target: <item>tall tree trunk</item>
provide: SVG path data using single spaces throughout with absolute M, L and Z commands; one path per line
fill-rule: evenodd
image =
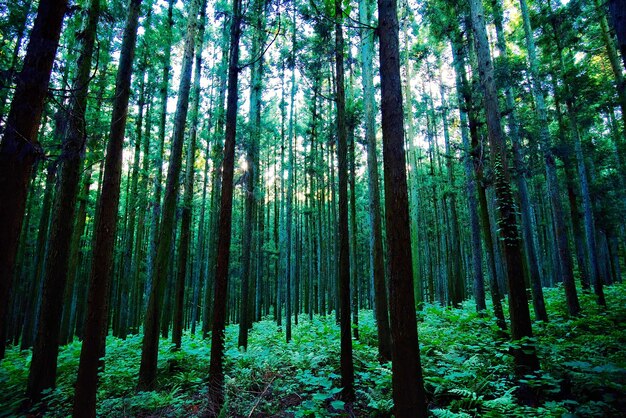
M 415 311 L 411 248 L 406 244 L 410 242 L 410 227 L 408 215 L 408 199 L 405 156 L 402 99 L 400 77 L 397 5 L 395 0 L 378 0 L 380 47 L 380 68 L 385 197 L 390 278 L 390 318 L 392 341 L 391 349 L 392 357 L 392 386 L 395 415 L 399 417 L 427 417 L 426 400 L 423 381 Z
M 172 138 L 172 145 L 168 170 L 161 223 L 160 227 L 156 262 L 144 325 L 144 334 L 138 386 L 138 390 L 152 390 L 156 381 L 160 324 L 166 280 L 168 276 L 168 264 L 171 259 L 170 254 L 171 248 L 175 234 L 175 221 L 176 203 L 180 186 L 179 181 L 182 164 L 182 156 L 186 119 L 188 111 L 195 42 L 196 36 L 199 4 L 200 0 L 192 0 L 189 6 L 187 28 L 185 40 L 177 105 Z
M 15 265 L 18 242 L 24 216 L 28 187 L 33 163 L 43 155 L 43 151 L 38 141 L 37 136 L 53 64 L 59 41 L 63 18 L 66 12 L 67 0 L 40 0 L 21 72 L 17 75 L 16 88 L 10 108 L 0 146 L 0 234 L 3 238 L 0 242 L 0 324 L 5 324 Z M 4 357 L 6 342 L 3 336 L 0 340 L 0 358 Z
M 156 169 L 156 174 L 154 178 L 154 199 L 152 203 L 152 217 L 151 224 L 146 277 L 147 277 L 145 290 L 148 295 L 152 286 L 152 278 L 154 274 L 157 253 L 161 207 L 164 145 L 165 141 L 167 112 L 167 105 L 169 94 L 169 86 L 171 65 L 172 31 L 173 23 L 173 14 L 174 0 L 168 0 L 168 5 L 167 18 L 164 29 L 164 53 L 161 84 L 160 85 L 160 102 L 157 150 L 154 166 Z
M 516 175 L 520 205 L 523 242 L 527 260 L 532 294 L 532 299 L 535 315 L 538 320 L 544 321 L 548 320 L 543 294 L 536 247 L 535 246 L 532 216 L 531 212 L 532 208 L 525 175 L 526 170 L 523 159 L 521 148 L 521 137 L 512 87 L 508 78 L 504 78 L 503 87 L 505 95 L 506 111 L 508 115 L 508 124 L 513 150 L 513 163 Z M 506 75 L 509 71 L 509 66 L 503 24 L 503 14 L 501 0 L 492 0 L 492 7 L 496 29 L 497 47 L 500 54 L 503 70 Z
M 27 390 L 27 395 L 34 400 L 39 398 L 43 389 L 55 387 L 59 337 L 64 294 L 66 284 L 69 255 L 81 164 L 84 153 L 86 136 L 85 125 L 85 117 L 92 56 L 94 48 L 99 12 L 99 0 L 91 0 L 81 33 L 81 52 L 77 64 L 77 71 L 73 84 L 74 95 L 70 105 L 69 118 L 63 140 L 58 188 L 55 198 L 48 249 L 46 256 L 45 273 L 43 285 L 43 294 L 38 323 L 38 328 L 30 367 Z
M 228 71 L 228 89 L 226 119 L 226 126 L 222 175 L 222 184 L 215 279 L 213 318 L 210 365 L 209 366 L 209 397 L 212 413 L 218 414 L 221 410 L 224 402 L 224 374 L 223 367 L 224 345 L 224 336 L 226 316 L 226 298 L 227 294 L 231 236 L 234 162 L 237 122 L 238 94 L 239 52 L 239 42 L 241 34 L 241 0 L 233 0 L 233 17 L 231 22 L 230 39 L 230 53 Z
M 193 275 L 187 273 L 187 267 L 190 250 L 190 244 L 192 236 L 191 225 L 193 198 L 193 191 L 195 172 L 195 159 L 198 125 L 198 117 L 200 102 L 200 84 L 202 65 L 202 56 L 204 41 L 206 10 L 207 0 L 202 0 L 199 19 L 199 28 L 196 35 L 195 44 L 195 53 L 194 76 L 189 141 L 187 147 L 186 166 L 181 221 L 181 229 L 179 245 L 177 278 L 175 290 L 175 302 L 172 341 L 177 350 L 181 348 L 183 326 L 185 285 L 186 277 Z
M 341 0 L 335 0 L 335 53 L 336 75 L 336 98 L 337 114 L 336 119 L 338 135 L 337 145 L 339 210 L 338 227 L 339 251 L 339 268 L 338 281 L 340 305 L 341 351 L 340 361 L 342 386 L 343 386 L 342 397 L 344 401 L 351 402 L 355 400 L 354 385 L 354 372 L 352 348 L 352 336 L 350 310 L 350 262 L 348 200 L 348 151 L 346 121 L 346 106 L 344 72 L 344 44 L 342 23 L 343 19 Z
M 368 188 L 370 228 L 370 263 L 373 279 L 375 292 L 375 313 L 377 328 L 379 358 L 383 361 L 391 360 L 391 341 L 388 310 L 387 289 L 385 282 L 385 274 L 382 235 L 382 226 L 378 166 L 376 150 L 375 101 L 373 82 L 373 72 L 374 30 L 363 27 L 360 28 L 361 47 L 365 135 L 367 151 Z M 372 0 L 359 0 L 359 7 L 360 22 L 364 25 L 369 25 L 372 20 Z
M 508 294 L 512 336 L 514 341 L 532 337 L 532 329 L 523 273 L 523 266 L 521 242 L 516 217 L 516 210 L 511 188 L 508 164 L 500 117 L 497 95 L 494 82 L 494 73 L 486 30 L 484 8 L 481 0 L 470 0 L 470 4 L 473 30 L 475 37 L 475 46 L 478 59 L 478 71 L 483 92 L 489 138 L 492 168 L 494 172 L 495 191 L 498 208 L 498 225 L 504 244 L 504 253 L 506 260 L 506 275 L 509 293 Z M 513 351 L 517 375 L 521 376 L 539 370 L 539 363 L 534 346 L 526 343 L 519 348 Z M 532 396 L 529 391 L 521 396 Z
M 126 126 L 131 76 L 136 42 L 141 0 L 130 0 L 122 44 L 116 82 L 115 100 L 113 106 L 109 141 L 106 155 L 104 176 L 96 219 L 94 246 L 88 300 L 88 310 L 85 324 L 74 402 L 73 417 L 96 417 L 96 397 L 99 360 L 104 355 L 105 339 L 107 334 L 109 295 L 113 260 L 113 251 L 115 242 L 119 204 L 124 135 Z
M 468 110 L 464 101 L 464 82 L 463 80 L 464 68 L 463 56 L 459 48 L 459 40 L 452 40 L 451 43 L 453 59 L 453 66 L 455 70 L 455 80 L 456 84 L 458 105 L 460 117 L 462 144 L 465 151 L 465 155 L 463 159 L 466 179 L 466 190 L 468 201 L 468 209 L 470 221 L 471 248 L 472 258 L 473 291 L 477 310 L 479 313 L 486 310 L 485 294 L 482 263 L 482 247 L 480 233 L 480 226 L 476 193 L 476 177 L 473 171 L 473 158 L 469 135 L 468 124 Z M 457 29 L 452 36 L 458 37 L 460 34 Z
M 249 302 L 250 277 L 252 270 L 251 253 L 254 247 L 253 238 L 253 230 L 256 224 L 258 203 L 257 192 L 260 168 L 259 163 L 259 153 L 261 126 L 262 85 L 263 67 L 262 45 L 264 28 L 265 0 L 255 0 L 253 8 L 253 18 L 256 29 L 253 36 L 253 43 L 251 51 L 251 56 L 255 61 L 252 66 L 251 74 L 249 119 L 250 129 L 250 137 L 247 146 L 247 170 L 245 188 L 245 207 L 242 249 L 241 307 L 239 329 L 238 346 L 247 349 L 248 339 L 248 333 L 252 320 L 252 311 Z

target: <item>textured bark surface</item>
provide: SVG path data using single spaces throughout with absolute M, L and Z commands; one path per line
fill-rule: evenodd
M 138 390 L 149 390 L 153 388 L 156 381 L 160 322 L 169 261 L 175 226 L 175 216 L 177 196 L 180 186 L 179 182 L 182 165 L 182 155 L 186 121 L 188 111 L 195 42 L 196 36 L 199 5 L 199 0 L 194 0 L 190 3 L 181 73 L 171 150 L 166 185 L 156 259 L 156 267 L 153 273 L 152 283 L 144 325 L 144 335 L 142 343 L 142 351 L 138 385 Z
M 61 28 L 68 0 L 41 0 L 39 4 L 21 72 L 17 75 L 16 86 L 0 146 L 0 234 L 3 238 L 0 242 L 0 324 L 4 324 L 8 308 L 19 238 L 24 216 L 27 193 L 33 163 L 44 154 L 37 140 L 37 136 L 53 64 L 59 41 Z M 0 339 L 0 358 L 4 357 L 4 351 L 6 342 L 3 335 Z
M 378 164 L 376 149 L 375 104 L 372 66 L 374 45 L 374 30 L 361 27 L 361 47 L 364 113 L 365 136 L 367 151 L 368 191 L 370 226 L 371 230 L 370 237 L 370 264 L 374 281 L 375 314 L 377 329 L 379 358 L 383 361 L 391 360 L 391 340 L 389 324 L 387 289 L 385 282 L 385 274 L 382 235 L 382 224 Z M 372 7 L 371 0 L 360 0 L 359 5 L 360 21 L 367 26 L 372 20 Z
M 395 0 L 378 0 L 380 44 L 381 100 L 382 120 L 385 198 L 390 279 L 390 309 L 392 369 L 392 386 L 394 406 L 394 412 L 397 417 L 427 417 L 427 410 L 423 381 L 416 322 L 412 264 L 410 241 L 410 229 L 408 213 L 408 199 L 404 137 L 402 97 L 400 80 L 397 5 Z
M 220 411 L 224 403 L 224 373 L 223 368 L 224 346 L 224 336 L 226 317 L 226 309 L 231 236 L 234 163 L 237 121 L 238 97 L 239 51 L 239 42 L 241 34 L 241 0 L 233 0 L 233 17 L 230 30 L 230 53 L 228 71 L 228 87 L 226 117 L 226 125 L 223 160 L 220 209 L 215 277 L 211 350 L 211 356 L 209 368 L 209 398 L 212 412 L 217 415 Z
M 491 162 L 494 173 L 494 182 L 498 215 L 498 225 L 504 246 L 504 253 L 506 260 L 506 275 L 509 291 L 508 296 L 512 339 L 516 341 L 532 337 L 532 329 L 523 273 L 523 267 L 521 241 L 516 216 L 516 209 L 511 188 L 508 164 L 495 84 L 493 64 L 491 58 L 485 23 L 484 11 L 482 0 L 470 0 L 473 32 L 475 36 L 475 46 L 478 59 L 478 70 L 483 94 L 489 138 Z M 534 346 L 524 342 L 521 348 L 513 350 L 517 376 L 522 376 L 539 369 L 539 363 Z
M 81 162 L 84 153 L 86 136 L 85 125 L 85 115 L 92 57 L 94 49 L 99 10 L 99 0 L 92 0 L 84 24 L 81 51 L 77 64 L 77 72 L 73 84 L 74 95 L 71 100 L 67 126 L 63 141 L 63 147 L 60 159 L 59 184 L 53 209 L 43 286 L 43 294 L 38 323 L 38 328 L 30 368 L 27 390 L 28 396 L 32 399 L 38 399 L 43 389 L 55 387 L 59 337 L 71 242 L 77 194 L 80 177 Z
M 104 167 L 104 176 L 96 216 L 94 246 L 88 295 L 87 311 L 74 400 L 73 417 L 96 417 L 96 400 L 99 360 L 104 353 L 105 339 L 107 333 L 109 296 L 113 258 L 113 250 L 116 234 L 119 203 L 124 133 L 126 125 L 132 68 L 136 42 L 141 0 L 130 0 L 124 32 L 116 81 L 115 100 L 113 106 L 109 139 Z

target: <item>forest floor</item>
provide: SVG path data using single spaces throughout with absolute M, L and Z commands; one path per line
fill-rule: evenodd
M 608 310 L 599 310 L 592 295 L 581 294 L 582 316 L 574 319 L 567 318 L 563 288 L 546 289 L 546 302 L 550 319 L 547 323 L 535 322 L 533 326 L 542 369 L 536 376 L 526 376 L 525 382 L 539 393 L 541 401 L 537 406 L 523 406 L 516 402 L 509 343 L 499 339 L 494 319 L 477 317 L 472 301 L 467 301 L 460 310 L 427 305 L 421 314 L 419 329 L 422 360 L 430 411 L 434 417 L 622 417 L 626 415 L 626 284 L 606 287 Z M 282 329 L 269 319 L 255 324 L 250 334 L 248 352 L 236 349 L 237 325 L 228 326 L 226 334 L 226 384 L 227 402 L 223 416 L 261 417 L 344 416 L 390 416 L 391 406 L 391 365 L 377 362 L 375 323 L 371 311 L 361 311 L 359 320 L 359 340 L 353 341 L 357 401 L 349 406 L 340 401 L 339 330 L 333 316 L 299 317 L 299 324 L 293 327 L 293 342 L 285 343 Z M 104 417 L 181 417 L 202 415 L 207 403 L 206 380 L 210 354 L 210 343 L 197 336 L 185 334 L 181 351 L 173 352 L 169 341 L 162 339 L 160 345 L 158 390 L 150 392 L 135 392 L 141 351 L 141 335 L 133 335 L 125 340 L 109 337 L 107 341 L 106 368 L 102 375 L 98 398 L 98 415 Z M 71 402 L 81 346 L 78 341 L 60 349 L 57 388 L 48 393 L 30 416 L 62 417 L 71 413 Z M 16 416 L 15 410 L 22 401 L 30 360 L 30 352 L 11 347 L 0 365 L 0 417 Z

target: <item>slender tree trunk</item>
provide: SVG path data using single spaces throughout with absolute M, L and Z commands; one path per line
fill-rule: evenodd
M 346 124 L 346 102 L 344 86 L 344 44 L 342 22 L 342 6 L 340 0 L 335 0 L 335 36 L 336 94 L 338 143 L 337 150 L 339 184 L 338 186 L 339 202 L 338 235 L 339 243 L 339 267 L 338 282 L 340 301 L 341 354 L 340 364 L 343 390 L 342 397 L 347 403 L 355 400 L 354 385 L 354 371 L 352 349 L 352 338 L 350 308 L 350 262 L 348 202 L 348 150 Z
M 512 87 L 508 78 L 504 78 L 503 87 L 505 95 L 506 111 L 508 115 L 508 124 L 513 150 L 513 163 L 516 175 L 520 205 L 522 232 L 528 267 L 532 293 L 532 299 L 535 315 L 538 320 L 544 321 L 548 320 L 543 294 L 536 247 L 535 246 L 532 218 L 532 208 L 525 175 L 526 169 L 523 159 L 520 142 L 521 138 Z M 502 62 L 503 73 L 509 73 L 509 66 L 503 24 L 503 14 L 501 0 L 492 0 L 492 6 L 496 30 L 497 46 Z
M 254 246 L 253 239 L 253 230 L 256 224 L 256 216 L 258 205 L 257 193 L 259 174 L 259 150 L 261 127 L 261 110 L 263 63 L 262 48 L 264 24 L 265 0 L 255 0 L 254 5 L 253 17 L 257 29 L 254 33 L 251 54 L 252 59 L 256 60 L 252 67 L 250 93 L 250 103 L 249 120 L 251 133 L 247 149 L 247 169 L 245 189 L 245 207 L 242 249 L 241 307 L 239 328 L 238 345 L 247 349 L 248 331 L 252 321 L 252 313 L 249 301 L 250 276 L 252 270 L 251 253 Z
M 572 258 L 568 243 L 567 230 L 560 194 L 555 160 L 552 150 L 552 146 L 549 133 L 546 107 L 539 77 L 539 65 L 536 53 L 536 48 L 526 0 L 520 0 L 520 5 L 522 16 L 532 84 L 532 90 L 535 101 L 536 114 L 539 124 L 539 140 L 545 164 L 548 193 L 552 210 L 555 227 L 555 235 L 565 292 L 570 315 L 577 315 L 580 310 L 573 274 Z
M 199 19 L 199 28 L 196 35 L 195 44 L 195 60 L 191 115 L 189 144 L 187 145 L 186 168 L 181 220 L 181 229 L 179 245 L 177 278 L 175 290 L 175 303 L 172 336 L 172 342 L 177 349 L 181 349 L 183 325 L 185 284 L 187 276 L 191 277 L 193 273 L 187 274 L 187 267 L 190 250 L 190 245 L 192 236 L 191 225 L 193 198 L 193 191 L 195 172 L 195 159 L 198 125 L 198 117 L 200 102 L 200 82 L 202 66 L 202 56 L 204 39 L 207 0 L 202 0 Z
M 510 183 L 507 158 L 499 112 L 497 95 L 494 82 L 494 73 L 488 41 L 485 23 L 485 16 L 482 0 L 470 0 L 470 4 L 476 51 L 478 59 L 478 70 L 484 97 L 487 125 L 489 134 L 490 152 L 495 185 L 496 201 L 498 205 L 498 225 L 504 244 L 504 253 L 506 260 L 509 307 L 511 322 L 512 339 L 516 341 L 532 337 L 532 329 L 528 304 L 524 281 L 521 241 L 517 223 L 515 206 Z M 539 370 L 539 363 L 534 346 L 525 342 L 520 348 L 513 351 L 517 375 L 521 376 Z M 522 396 L 531 396 L 531 393 L 523 393 Z
M 160 228 L 155 268 L 144 326 L 144 334 L 138 386 L 138 390 L 149 390 L 153 388 L 156 380 L 159 338 L 159 332 L 164 293 L 168 269 L 168 263 L 171 259 L 170 252 L 175 232 L 175 215 L 182 161 L 182 156 L 186 119 L 188 110 L 195 42 L 197 27 L 199 0 L 193 0 L 189 6 L 187 28 L 181 71 L 178 99 L 172 138 L 172 144 L 163 207 L 163 213 Z
M 122 44 L 116 82 L 115 100 L 112 113 L 110 135 L 106 155 L 104 176 L 96 219 L 94 246 L 88 301 L 88 309 L 85 325 L 74 402 L 73 417 L 96 417 L 96 393 L 97 389 L 99 360 L 104 353 L 105 339 L 107 332 L 109 296 L 119 201 L 124 133 L 126 125 L 132 67 L 136 42 L 141 0 L 130 0 Z
M 465 150 L 465 155 L 463 159 L 466 179 L 466 190 L 468 201 L 468 209 L 470 221 L 471 248 L 472 258 L 473 291 L 476 302 L 476 308 L 479 313 L 486 310 L 485 294 L 482 263 L 482 247 L 480 235 L 480 225 L 478 211 L 478 205 L 476 195 L 476 177 L 473 171 L 473 158 L 468 129 L 468 111 L 463 99 L 464 95 L 463 69 L 464 63 L 458 40 L 451 40 L 453 59 L 453 64 L 456 76 L 455 80 L 456 84 L 458 105 L 460 116 L 462 144 Z M 452 36 L 460 36 L 459 31 L 455 31 Z
M 171 65 L 172 31 L 173 23 L 173 14 L 174 0 L 168 0 L 168 7 L 167 18 L 164 29 L 164 54 L 161 83 L 160 88 L 160 102 L 157 150 L 154 166 L 156 169 L 156 174 L 154 178 L 154 199 L 152 205 L 152 217 L 150 231 L 150 236 L 147 265 L 145 293 L 149 295 L 152 284 L 152 278 L 154 274 L 157 252 L 159 232 L 159 224 L 161 213 L 161 206 L 164 146 L 166 131 L 167 109 L 167 103 L 169 95 L 169 86 Z
M 367 150 L 368 189 L 370 228 L 370 263 L 373 279 L 375 292 L 375 314 L 377 326 L 379 360 L 386 361 L 391 360 L 391 340 L 388 311 L 387 288 L 385 281 L 385 274 L 382 235 L 382 226 L 378 166 L 376 150 L 375 103 L 372 68 L 374 44 L 374 33 L 372 29 L 360 28 L 361 48 L 365 135 Z M 372 0 L 359 0 L 359 7 L 360 22 L 365 25 L 369 25 L 372 20 Z
M 226 302 L 231 238 L 234 159 L 237 123 L 238 95 L 239 52 L 239 42 L 241 34 L 241 0 L 233 0 L 233 17 L 231 22 L 230 41 L 230 53 L 228 71 L 228 89 L 226 119 L 226 126 L 222 175 L 222 190 L 221 197 L 216 266 L 211 351 L 211 356 L 209 368 L 209 390 L 210 404 L 213 413 L 217 415 L 221 411 L 224 401 L 224 374 L 223 367 L 224 345 L 224 336 L 226 317 Z

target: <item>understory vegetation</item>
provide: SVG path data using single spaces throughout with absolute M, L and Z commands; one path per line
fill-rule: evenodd
M 590 294 L 581 293 L 582 315 L 577 318 L 568 318 L 562 288 L 546 289 L 546 303 L 553 314 L 549 322 L 534 321 L 536 345 L 542 362 L 541 372 L 520 381 L 539 394 L 540 405 L 524 406 L 516 402 L 512 359 L 508 352 L 511 346 L 507 339 L 499 338 L 499 330 L 493 317 L 478 317 L 472 300 L 467 300 L 459 310 L 426 303 L 420 314 L 419 329 L 426 390 L 431 414 L 436 417 L 600 417 L 620 417 L 626 412 L 626 285 L 620 284 L 606 288 L 608 309 L 599 308 Z M 334 316 L 300 316 L 290 344 L 285 342 L 284 331 L 269 319 L 253 324 L 247 352 L 236 349 L 237 325 L 226 327 L 226 402 L 222 416 L 270 416 L 389 416 L 392 412 L 390 363 L 381 364 L 377 361 L 376 328 L 372 310 L 360 311 L 359 331 L 360 339 L 353 342 L 357 400 L 348 411 L 340 398 L 341 385 L 339 371 L 340 346 L 339 329 Z M 142 334 L 129 336 L 126 340 L 108 336 L 105 364 L 98 393 L 98 416 L 115 417 L 127 416 L 158 417 L 201 416 L 206 409 L 207 372 L 210 356 L 210 341 L 187 333 L 178 352 L 163 338 L 160 343 L 158 384 L 156 391 L 136 392 L 136 381 L 140 360 Z M 50 417 L 63 417 L 70 414 L 81 343 L 74 342 L 60 349 L 57 388 L 47 394 L 30 412 Z M 0 417 L 14 416 L 22 403 L 31 352 L 12 347 L 0 365 Z

